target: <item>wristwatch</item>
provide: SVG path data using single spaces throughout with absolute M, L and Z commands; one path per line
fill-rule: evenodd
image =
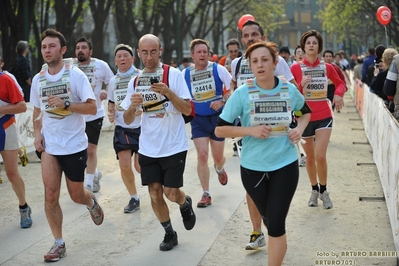
M 70 103 L 67 99 L 67 101 L 65 101 L 64 105 L 65 103 L 64 109 L 66 110 L 70 107 Z
M 223 96 L 222 99 L 221 99 L 223 103 L 226 103 L 226 100 Z

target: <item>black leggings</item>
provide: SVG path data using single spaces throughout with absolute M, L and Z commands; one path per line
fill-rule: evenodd
M 285 222 L 287 214 L 299 180 L 299 175 L 298 160 L 277 170 L 269 172 L 261 172 L 248 169 L 241 166 L 241 176 L 242 182 L 247 192 L 254 202 L 262 217 L 264 223 L 268 230 L 268 235 L 274 237 L 278 237 L 285 234 Z

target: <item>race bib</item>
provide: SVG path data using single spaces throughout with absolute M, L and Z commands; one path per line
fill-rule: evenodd
M 135 92 L 142 94 L 143 100 L 143 111 L 147 113 L 153 114 L 160 113 L 164 113 L 165 111 L 163 104 L 160 104 L 150 108 L 145 107 L 156 103 L 162 101 L 163 98 L 160 93 L 153 92 L 150 87 L 151 87 L 151 83 L 150 79 L 155 78 L 162 81 L 163 72 L 163 68 L 158 68 L 156 73 L 143 73 L 137 77 L 137 82 L 135 88 Z
M 279 93 L 271 95 L 262 92 L 253 84 L 253 80 L 247 80 L 249 90 L 250 110 L 250 122 L 251 126 L 263 125 L 267 125 L 271 127 L 272 131 L 268 137 L 276 137 L 288 135 L 289 124 L 290 126 L 292 119 L 288 87 L 287 82 L 283 80 L 283 84 Z
M 306 100 L 314 101 L 323 100 L 327 99 L 328 83 L 328 79 L 326 73 L 326 67 L 324 61 L 321 61 L 319 65 L 313 68 L 309 67 L 302 63 L 301 66 L 303 76 L 308 76 L 308 75 L 312 77 L 312 81 L 308 83 L 306 87 L 303 90 L 303 94 Z
M 239 71 L 237 74 L 237 87 L 239 87 L 245 83 L 248 79 L 253 79 L 254 77 L 252 70 L 249 65 L 248 60 L 249 59 L 242 58 L 241 61 L 240 68 L 239 66 Z
M 64 106 L 58 107 L 53 107 L 49 106 L 48 101 L 48 97 L 51 95 L 55 95 L 59 97 L 64 101 L 72 101 L 72 96 L 70 86 L 70 80 L 69 76 L 70 66 L 70 59 L 64 60 L 65 70 L 62 76 L 58 81 L 54 82 L 48 81 L 45 77 L 45 73 L 47 70 L 47 64 L 44 64 L 40 72 L 39 83 L 40 83 L 39 96 L 41 110 L 46 112 L 50 114 L 50 117 L 61 119 L 67 116 L 72 114 L 72 112 L 68 110 L 64 109 Z
M 93 89 L 94 89 L 96 85 L 95 82 L 95 71 L 96 73 L 95 59 L 91 59 L 89 64 L 85 65 L 80 65 L 77 59 L 74 59 L 74 65 L 84 72 L 87 77 L 92 88 Z
M 213 64 L 211 64 L 204 70 L 195 70 L 195 68 L 191 67 L 190 70 L 191 87 L 192 93 L 195 102 L 202 102 L 211 101 L 217 98 L 216 95 L 216 87 L 214 79 L 213 70 Z

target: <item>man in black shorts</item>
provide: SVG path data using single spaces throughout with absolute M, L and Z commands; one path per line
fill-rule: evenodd
M 120 105 L 124 110 L 124 123 L 131 124 L 142 113 L 141 130 L 139 141 L 139 162 L 141 169 L 142 184 L 147 185 L 151 199 L 151 203 L 153 210 L 165 231 L 165 236 L 159 248 L 163 251 L 171 250 L 178 243 L 177 234 L 173 229 L 170 218 L 168 206 L 164 199 L 164 195 L 171 201 L 180 205 L 180 210 L 185 228 L 190 231 L 195 225 L 196 217 L 192 208 L 192 200 L 180 189 L 183 185 L 183 176 L 188 146 L 188 140 L 182 113 L 188 116 L 191 112 L 190 94 L 183 76 L 179 70 L 164 65 L 160 61 L 162 49 L 159 39 L 150 33 L 140 38 L 138 45 L 138 53 L 145 67 L 143 71 L 137 78 L 137 82 L 130 82 L 126 97 Z M 170 100 L 151 108 L 145 106 L 162 101 L 166 96 Z
M 107 92 L 104 86 L 109 83 L 110 80 L 114 75 L 107 63 L 97 58 L 92 57 L 93 48 L 92 43 L 82 36 L 75 41 L 75 54 L 76 58 L 74 61 L 74 65 L 80 68 L 84 72 L 88 79 L 92 88 L 96 98 L 97 112 L 95 115 L 89 115 L 85 116 L 86 126 L 86 134 L 88 138 L 89 145 L 87 150 L 88 154 L 86 173 L 85 187 L 95 193 L 100 190 L 100 186 L 101 172 L 98 171 L 97 166 L 97 148 L 103 123 L 104 113 L 104 109 L 102 103 L 107 97 Z

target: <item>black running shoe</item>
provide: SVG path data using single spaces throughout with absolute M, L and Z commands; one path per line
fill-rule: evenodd
M 178 241 L 177 234 L 174 230 L 173 232 L 165 233 L 164 239 L 162 243 L 161 243 L 159 247 L 161 251 L 167 251 L 172 250 L 174 246 L 178 245 Z
M 192 207 L 192 201 L 190 196 L 186 195 L 186 200 L 188 201 L 189 205 L 188 207 L 184 209 L 180 209 L 181 214 L 183 219 L 184 227 L 185 225 L 186 230 L 191 230 L 194 226 L 196 222 L 196 217 Z

